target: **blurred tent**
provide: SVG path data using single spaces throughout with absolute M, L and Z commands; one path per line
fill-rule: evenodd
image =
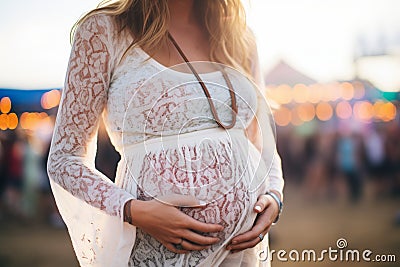
M 275 66 L 264 75 L 264 79 L 266 86 L 271 87 L 282 85 L 286 85 L 292 88 L 299 84 L 309 86 L 318 84 L 318 82 L 312 78 L 308 76 L 288 64 L 288 63 L 281 59 Z M 393 101 L 400 100 L 400 92 L 386 92 L 382 90 L 375 85 L 371 81 L 358 77 L 354 79 L 350 80 L 337 81 L 333 81 L 330 83 L 325 83 L 321 85 L 328 86 L 329 84 L 342 83 L 357 83 L 362 84 L 365 88 L 365 94 L 363 98 L 365 100 L 374 101 L 378 100 Z
M 268 85 L 277 85 L 286 84 L 290 86 L 293 86 L 297 84 L 303 84 L 308 85 L 315 84 L 317 81 L 309 77 L 292 67 L 287 63 L 283 60 L 281 60 L 264 76 L 265 83 Z

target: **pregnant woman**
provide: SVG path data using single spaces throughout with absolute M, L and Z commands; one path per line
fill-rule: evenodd
M 52 189 L 59 209 L 67 226 L 80 266 L 269 266 L 269 261 L 258 261 L 256 252 L 268 246 L 267 234 L 273 222 L 276 222 L 282 207 L 283 182 L 280 159 L 275 147 L 275 138 L 268 107 L 257 85 L 262 85 L 254 40 L 245 23 L 244 11 L 239 0 L 122 0 L 103 2 L 98 8 L 90 12 L 76 24 L 72 50 L 50 150 L 48 168 Z M 121 156 L 114 183 L 94 167 L 97 131 L 102 117 L 112 143 Z

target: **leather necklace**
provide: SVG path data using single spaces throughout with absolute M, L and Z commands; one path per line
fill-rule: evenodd
M 218 66 L 222 74 L 229 89 L 231 99 L 232 109 L 232 122 L 228 125 L 224 125 L 219 118 L 215 107 L 210 94 L 205 84 L 184 53 L 170 33 L 168 31 L 168 36 L 170 40 L 173 44 L 192 72 L 195 76 L 203 90 L 208 100 L 209 106 L 210 104 L 211 111 L 216 122 L 219 126 L 225 129 L 229 129 L 233 128 L 236 122 L 236 118 L 238 110 L 237 104 L 236 97 L 232 84 L 224 68 Z

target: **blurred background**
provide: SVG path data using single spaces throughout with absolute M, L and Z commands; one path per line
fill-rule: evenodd
M 278 136 L 278 149 L 281 155 L 286 182 L 284 211 L 279 223 L 271 231 L 271 250 L 313 249 L 319 251 L 331 247 L 335 249 L 337 239 L 346 238 L 349 249 L 371 249 L 374 254 L 395 255 L 398 263 L 325 261 L 319 262 L 281 262 L 274 259 L 272 266 L 398 266 L 400 255 L 400 119 L 399 111 L 400 87 L 400 2 L 396 0 L 263 0 L 243 1 L 248 11 L 248 21 L 256 36 L 265 80 L 265 93 L 274 109 Z M 45 168 L 49 146 L 70 50 L 69 32 L 74 22 L 84 13 L 97 5 L 97 0 L 48 1 L 44 0 L 1 0 L 0 7 L 0 149 L 0 267 L 39 266 L 78 266 L 64 225 L 57 211 L 51 193 Z M 96 163 L 101 171 L 113 180 L 118 157 L 101 126 Z

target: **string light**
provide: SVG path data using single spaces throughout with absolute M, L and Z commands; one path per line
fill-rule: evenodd
M 335 110 L 336 110 L 336 115 L 341 119 L 349 119 L 352 115 L 352 108 L 349 102 L 345 101 L 342 101 L 338 103 Z
M 274 114 L 275 123 L 279 126 L 287 126 L 290 122 L 292 118 L 292 114 L 290 110 L 287 108 L 283 106 L 281 106 Z
M 309 96 L 309 89 L 306 85 L 302 84 L 296 84 L 293 88 L 293 100 L 298 103 L 304 103 L 308 100 Z
M 368 122 L 372 119 L 374 113 L 373 106 L 372 104 L 366 101 L 357 101 L 354 105 L 354 114 L 355 118 L 361 121 Z
M 60 101 L 61 95 L 60 91 L 58 90 L 51 90 L 51 91 L 44 93 L 41 98 L 41 105 L 43 109 L 50 109 L 58 106 Z
M 341 85 L 341 95 L 344 100 L 351 100 L 354 96 L 354 88 L 352 84 L 348 82 L 343 82 Z
M 318 104 L 316 108 L 316 114 L 319 120 L 323 121 L 327 121 L 331 118 L 333 114 L 333 110 L 330 104 L 326 102 L 322 102 Z
M 15 113 L 11 113 L 7 115 L 8 119 L 8 129 L 13 130 L 17 128 L 18 124 L 18 118 L 16 114 Z
M 9 112 L 10 112 L 11 108 L 11 99 L 8 97 L 3 97 L 0 101 L 0 111 L 5 114 Z
M 296 108 L 298 116 L 303 122 L 307 122 L 313 120 L 315 116 L 315 109 L 313 104 L 309 103 L 305 103 L 305 104 L 300 105 Z

